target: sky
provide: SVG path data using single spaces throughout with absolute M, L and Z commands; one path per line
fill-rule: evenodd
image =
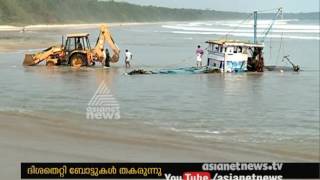
M 283 7 L 285 12 L 319 12 L 319 0 L 114 0 L 117 1 L 124 1 L 137 4 L 146 5 L 151 5 L 168 7 L 173 8 L 187 8 L 206 9 L 210 9 L 224 11 L 252 12 L 252 11 L 256 10 L 275 9 L 273 8 Z

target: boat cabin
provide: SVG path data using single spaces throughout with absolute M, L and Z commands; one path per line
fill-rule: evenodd
M 207 66 L 217 68 L 219 68 L 221 72 L 242 72 L 247 71 L 258 72 L 262 72 L 264 67 L 263 52 L 264 44 L 255 44 L 248 42 L 243 41 L 225 40 L 217 40 L 209 41 L 205 42 L 209 44 L 209 46 L 207 49 L 208 53 L 208 57 Z

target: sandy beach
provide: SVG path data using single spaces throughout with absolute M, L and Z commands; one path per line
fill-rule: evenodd
M 2 178 L 7 179 L 19 179 L 19 172 L 20 162 L 155 162 L 187 162 L 228 161 L 268 161 L 272 160 L 277 161 L 281 157 L 282 160 L 293 161 L 311 161 L 316 157 L 312 155 L 300 154 L 292 154 L 281 151 L 275 152 L 268 149 L 263 149 L 254 147 L 244 146 L 240 144 L 216 143 L 209 140 L 201 140 L 190 137 L 181 136 L 169 131 L 158 129 L 154 127 L 142 124 L 117 121 L 93 121 L 81 119 L 81 116 L 77 117 L 64 118 L 48 117 L 44 117 L 25 114 L 18 115 L 13 113 L 0 113 L 0 154 L 2 154 L 0 166 Z
M 11 52 L 19 50 L 30 49 L 34 49 L 45 48 L 53 45 L 57 45 L 61 44 L 60 39 L 49 37 L 45 34 L 48 32 L 57 36 L 61 36 L 71 32 L 75 32 L 83 30 L 97 29 L 98 30 L 101 23 L 93 23 L 89 24 L 41 24 L 21 26 L 4 25 L 0 25 L 0 52 Z M 149 24 L 160 24 L 163 22 L 152 22 L 136 23 L 130 22 L 128 23 L 107 23 L 110 28 L 114 27 L 125 26 L 139 26 Z
M 98 28 L 103 22 L 99 23 L 95 23 L 79 24 L 39 24 L 22 26 L 2 25 L 0 25 L 0 32 L 3 31 L 31 31 L 48 30 L 67 29 L 87 29 Z M 129 23 L 123 22 L 125 23 L 107 23 L 109 27 L 124 26 L 133 26 L 151 24 L 155 24 L 164 23 L 162 22 L 145 22 L 141 23 L 137 22 L 127 22 Z

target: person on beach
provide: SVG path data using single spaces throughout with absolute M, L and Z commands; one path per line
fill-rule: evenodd
M 83 50 L 82 45 L 80 41 L 80 38 L 78 38 L 77 42 L 76 46 L 77 44 L 77 48 L 78 50 L 82 50 L 82 48 Z
M 198 45 L 198 47 L 196 51 L 196 60 L 197 68 L 202 67 L 202 57 L 204 53 L 204 52 L 200 45 Z
M 104 64 L 106 68 L 110 67 L 110 63 L 111 59 L 110 54 L 108 49 L 106 49 L 105 52 L 105 63 Z
M 125 64 L 126 68 L 130 68 L 131 67 L 130 62 L 132 60 L 132 56 L 133 56 L 131 52 L 128 51 L 130 50 L 126 49 L 125 52 Z

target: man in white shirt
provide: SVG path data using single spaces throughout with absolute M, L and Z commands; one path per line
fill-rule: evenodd
M 130 67 L 128 68 L 132 67 L 130 66 L 130 62 L 132 59 L 132 53 L 127 50 L 129 49 L 126 49 L 125 52 L 125 64 L 126 68 Z

